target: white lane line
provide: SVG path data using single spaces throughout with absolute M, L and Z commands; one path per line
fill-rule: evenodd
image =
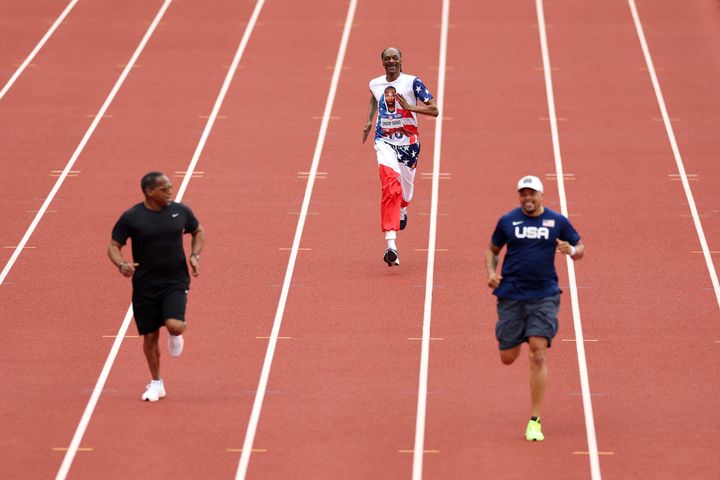
M 284 312 L 304 227 L 306 220 L 315 179 L 327 131 L 346 52 L 358 0 L 350 0 L 342 36 L 335 63 L 333 73 L 314 153 L 301 209 L 297 225 L 280 296 L 258 384 L 257 390 L 248 424 L 236 475 L 236 480 L 244 480 L 247 474 L 250 458 L 262 408 Z
M 573 261 L 570 257 L 566 256 L 572 307 L 573 321 L 576 339 L 576 346 L 580 379 L 590 464 L 591 478 L 595 480 L 600 480 L 601 476 L 594 418 L 592 407 L 589 379 L 585 350 L 585 343 L 583 335 L 579 304 L 578 292 Z M 548 45 L 545 20 L 542 0 L 536 0 L 536 9 L 537 13 L 547 99 L 558 188 L 562 214 L 568 217 L 568 210 L 565 190 L 563 168 L 559 140 Z
M 132 68 L 133 65 L 142 52 L 169 6 L 172 0 L 166 0 L 161 7 L 127 65 L 121 74 L 107 99 L 96 116 L 77 149 L 39 211 L 5 269 L 0 277 L 0 285 L 16 259 L 21 245 L 25 244 L 42 217 L 47 208 L 62 184 L 65 178 L 77 159 Z M 56 476 L 56 480 L 61 480 L 66 478 L 92 414 L 101 394 L 113 363 L 126 332 L 132 316 L 132 306 L 127 312 L 120 330 L 116 338 L 86 407 Z
M 700 218 L 689 182 L 690 175 L 686 174 L 684 163 L 681 156 L 664 98 L 639 16 L 634 0 L 628 0 L 628 2 L 649 73 L 668 137 L 691 213 L 711 280 L 718 305 L 720 308 L 720 284 L 704 232 Z
M 164 14 L 172 0 L 166 0 L 156 16 L 155 21 L 151 24 L 127 65 L 121 74 L 89 127 L 48 195 L 8 261 L 0 274 L 0 284 L 1 286 L 25 246 L 67 177 L 69 176 L 77 160 L 118 92 L 153 33 L 160 19 Z
M 129 327 L 133 314 L 132 305 L 130 305 L 115 339 L 94 389 L 73 437 L 71 444 L 55 479 L 62 480 L 66 478 L 75 455 L 86 430 L 120 348 L 122 342 Z M 238 65 L 253 29 L 257 18 L 265 1 L 259 0 L 246 27 L 245 31 L 235 56 L 232 66 L 229 70 L 202 135 L 188 168 L 185 172 L 185 176 L 176 196 L 176 201 L 180 202 L 186 189 L 213 125 L 216 117 Z M 152 32 L 157 26 L 172 0 L 166 0 L 143 40 L 143 44 L 147 42 Z M 137 56 L 136 54 L 126 68 L 129 70 Z
M 436 118 L 434 143 L 432 189 L 430 219 L 424 305 L 420 363 L 419 372 L 419 383 L 413 456 L 412 480 L 418 480 L 422 478 L 425 432 L 428 385 L 429 359 L 430 349 L 432 302 L 436 245 L 437 217 L 442 135 L 445 80 L 450 0 L 443 0 L 441 18 L 440 47 L 439 51 L 438 70 L 437 102 L 439 113 Z
M 78 1 L 79 0 L 72 0 L 66 7 L 38 43 L 25 60 L 21 64 L 0 92 L 0 101 L 3 98 L 18 78 L 29 65 L 41 49 L 70 12 Z

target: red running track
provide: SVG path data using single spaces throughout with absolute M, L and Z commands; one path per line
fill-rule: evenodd
M 545 7 L 559 127 L 571 219 L 588 244 L 588 256 L 576 267 L 584 329 L 586 345 L 602 472 L 604 478 L 714 478 L 718 470 L 717 449 L 718 308 L 681 185 L 670 176 L 677 172 L 627 2 L 549 0 Z M 81 446 L 69 478 L 229 478 L 234 476 L 266 347 L 271 328 L 304 189 L 316 139 L 348 4 L 326 1 L 309 4 L 268 0 L 259 20 L 184 200 L 195 210 L 209 234 L 201 275 L 191 293 L 187 350 L 179 360 L 162 359 L 169 397 L 154 405 L 138 401 L 147 376 L 138 338 L 125 340 Z M 279 340 L 247 478 L 410 478 L 414 432 L 420 341 L 424 296 L 430 184 L 421 174 L 431 172 L 434 121 L 422 118 L 423 152 L 409 228 L 400 234 L 401 269 L 388 269 L 380 260 L 384 244 L 379 228 L 378 179 L 372 147 L 358 142 L 367 102 L 367 80 L 381 73 L 379 50 L 394 42 L 404 50 L 406 71 L 418 74 L 436 92 L 441 2 L 422 0 L 392 29 L 378 29 L 383 2 L 366 0 L 359 3 L 319 170 L 301 248 L 282 325 Z M 544 176 L 548 206 L 558 209 L 551 140 L 534 2 L 455 2 L 451 6 L 442 161 L 439 212 L 432 333 L 429 383 L 424 478 L 590 478 L 587 449 L 568 294 L 561 309 L 561 331 L 550 353 L 550 383 L 544 416 L 546 442 L 528 445 L 521 437 L 529 406 L 526 359 L 509 368 L 499 364 L 493 335 L 494 305 L 486 285 L 482 256 L 497 217 L 516 205 L 513 183 L 527 171 Z M 139 200 L 138 178 L 152 167 L 174 173 L 186 170 L 253 6 L 223 1 L 204 6 L 178 0 L 170 9 L 77 164 L 80 176 L 67 179 L 54 203 L 0 290 L 4 334 L 0 351 L 2 446 L 0 476 L 4 478 L 52 477 L 71 438 L 113 339 L 129 301 L 129 283 L 111 269 L 104 256 L 111 226 L 121 211 Z M 0 105 L 3 152 L 3 243 L 17 242 L 53 181 L 48 172 L 63 167 L 118 75 L 161 2 L 81 3 Z M 717 250 L 715 138 L 718 4 L 699 0 L 686 7 L 665 1 L 638 4 L 680 147 L 711 250 Z M 43 35 L 35 22 L 21 30 Z

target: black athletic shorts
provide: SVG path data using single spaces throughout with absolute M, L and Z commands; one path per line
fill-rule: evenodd
M 175 284 L 168 284 L 144 283 L 133 287 L 132 301 L 135 321 L 140 335 L 144 335 L 155 332 L 165 324 L 165 320 L 170 319 L 185 320 L 185 314 L 188 288 Z
M 530 336 L 544 337 L 548 340 L 548 348 L 558 331 L 558 322 L 557 318 L 560 302 L 560 294 L 554 296 L 528 300 L 514 300 L 498 298 L 497 304 L 498 318 L 496 326 L 496 337 L 499 343 L 499 350 L 509 350 L 527 341 Z

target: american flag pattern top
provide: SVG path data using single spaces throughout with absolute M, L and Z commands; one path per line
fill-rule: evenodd
M 381 140 L 392 145 L 411 145 L 419 142 L 418 121 L 415 113 L 401 108 L 400 103 L 396 98 L 397 93 L 401 94 L 411 105 L 416 105 L 418 100 L 426 102 L 433 98 L 432 94 L 418 77 L 402 73 L 394 82 L 387 82 L 385 74 L 370 81 L 369 86 L 371 91 L 378 103 L 378 116 L 376 124 L 375 140 Z

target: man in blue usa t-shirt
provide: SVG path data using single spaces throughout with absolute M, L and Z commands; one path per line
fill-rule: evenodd
M 488 275 L 488 285 L 497 297 L 498 320 L 496 326 L 496 334 L 499 344 L 501 361 L 508 366 L 518 358 L 522 344 L 528 342 L 531 371 L 531 417 L 524 433 L 528 441 L 540 441 L 544 439 L 540 423 L 540 413 L 547 382 L 546 352 L 558 330 L 557 317 L 561 294 L 554 262 L 556 250 L 578 261 L 584 254 L 584 247 L 577 232 L 565 216 L 543 206 L 543 185 L 539 178 L 525 175 L 518 183 L 520 206 L 500 218 L 491 239 L 486 255 L 486 264 Z M 507 248 L 500 276 L 496 271 L 499 253 L 506 244 Z

